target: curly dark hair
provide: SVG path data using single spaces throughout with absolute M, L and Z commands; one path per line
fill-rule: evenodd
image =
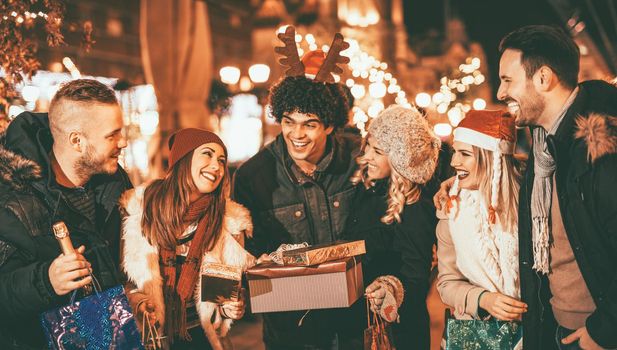
M 303 76 L 286 77 L 274 85 L 270 90 L 269 99 L 269 103 L 271 107 L 271 114 L 279 124 L 285 114 L 296 112 L 316 115 L 326 127 L 333 126 L 336 128 L 346 125 L 348 118 L 348 102 L 345 94 L 339 84 L 335 84 L 316 82 Z

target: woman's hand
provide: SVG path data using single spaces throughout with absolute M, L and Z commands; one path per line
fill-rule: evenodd
M 158 327 L 158 322 L 155 311 L 155 306 L 153 303 L 146 301 L 140 303 L 137 309 L 137 313 L 136 317 L 139 319 L 143 319 L 145 315 L 146 317 L 147 315 L 147 319 L 152 327 Z
M 451 188 L 454 183 L 456 176 L 454 176 L 450 178 L 442 182 L 438 191 L 434 196 L 433 199 L 434 204 L 437 210 L 441 210 L 442 204 L 447 202 L 449 196 L 449 192 Z
M 386 295 L 386 288 L 383 283 L 377 281 L 373 281 L 365 290 L 365 294 L 368 299 L 370 303 L 371 309 L 375 312 L 379 311 Z
M 527 312 L 527 304 L 520 301 L 497 292 L 484 292 L 480 297 L 478 305 L 488 312 L 494 317 L 500 320 L 508 321 L 521 320 L 523 313 Z
M 245 305 L 244 298 L 237 301 L 233 301 L 225 302 L 220 305 L 221 313 L 224 317 L 229 318 L 235 320 L 241 319 L 243 317 L 245 310 Z

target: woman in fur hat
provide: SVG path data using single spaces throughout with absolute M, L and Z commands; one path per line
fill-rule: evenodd
M 219 136 L 205 130 L 190 128 L 178 131 L 169 140 L 170 153 L 168 174 L 162 179 L 156 180 L 145 187 L 129 191 L 123 196 L 122 205 L 129 216 L 124 219 L 122 265 L 130 283 L 136 288 L 128 292 L 139 322 L 146 312 L 152 324 L 156 325 L 173 345 L 173 349 L 223 349 L 226 342 L 221 343 L 219 336 L 224 337 L 233 319 L 239 319 L 245 310 L 243 301 L 225 303 L 221 305 L 201 301 L 201 270 L 205 262 L 214 262 L 246 268 L 253 264 L 254 258 L 242 248 L 244 234 L 252 234 L 251 217 L 245 208 L 229 199 L 229 173 L 227 167 L 227 151 Z
M 364 280 L 371 283 L 365 290 L 374 307 L 385 320 L 393 323 L 394 342 L 398 349 L 430 349 L 429 317 L 425 300 L 428 291 L 436 224 L 435 209 L 431 200 L 438 181 L 432 181 L 437 166 L 441 143 L 432 131 L 424 116 L 417 110 L 394 105 L 381 112 L 379 116 L 371 121 L 358 162 L 360 166 L 352 180 L 356 187 L 357 195 L 352 207 L 346 230 L 346 239 L 365 239 L 367 253 L 362 261 Z M 366 307 L 360 301 L 350 309 L 344 326 L 348 339 L 344 340 L 344 349 L 361 349 L 362 331 L 366 326 Z
M 518 261 L 518 227 L 517 222 L 519 186 L 521 177 L 521 164 L 513 156 L 515 145 L 515 131 L 514 117 L 504 111 L 470 111 L 454 131 L 453 145 L 454 153 L 451 163 L 457 174 L 450 192 L 450 200 L 438 214 L 440 221 L 437 227 L 438 249 L 438 290 L 444 303 L 451 306 L 455 319 L 478 319 L 491 315 L 500 320 L 520 320 L 528 306 L 520 300 L 520 291 Z

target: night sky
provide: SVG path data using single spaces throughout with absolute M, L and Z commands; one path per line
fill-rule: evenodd
M 446 6 L 448 4 L 450 16 L 462 19 L 465 24 L 470 40 L 478 42 L 483 46 L 487 57 L 491 83 L 495 91 L 498 85 L 498 63 L 499 59 L 498 46 L 500 39 L 509 32 L 524 25 L 535 24 L 544 24 L 555 25 L 567 28 L 566 20 L 562 20 L 547 0 L 517 0 L 513 1 L 497 0 L 404 0 L 405 20 L 411 44 L 415 51 L 418 47 L 425 50 L 427 54 L 436 53 L 437 48 L 426 43 L 443 43 Z M 617 4 L 617 0 L 593 0 L 597 18 L 587 5 L 589 1 L 579 0 L 564 1 L 570 4 L 573 11 L 568 12 L 576 15 L 585 22 L 587 30 L 606 57 L 612 57 L 609 67 L 615 72 L 615 55 L 610 56 L 611 49 L 615 51 L 615 44 L 617 40 L 617 20 L 616 15 L 613 11 Z M 604 44 L 597 28 L 603 27 L 610 43 L 608 49 Z

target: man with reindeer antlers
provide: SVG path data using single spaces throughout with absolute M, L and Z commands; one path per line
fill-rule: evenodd
M 254 221 L 254 237 L 247 242 L 247 248 L 255 257 L 274 251 L 283 243 L 300 243 L 319 244 L 335 241 L 343 231 L 353 193 L 352 184 L 349 180 L 356 168 L 355 157 L 359 147 L 359 139 L 335 135 L 335 131 L 346 124 L 348 108 L 344 91 L 335 83 L 332 73 L 339 74 L 344 71 L 336 64 L 347 64 L 349 59 L 338 54 L 349 46 L 337 32 L 327 56 L 322 50 L 307 52 L 300 61 L 294 39 L 296 30 L 291 26 L 278 36 L 285 46 L 275 48 L 276 52 L 285 56 L 279 61 L 287 67 L 286 76 L 271 88 L 269 97 L 272 115 L 281 126 L 281 134 L 271 143 L 239 168 L 234 179 L 234 199 L 249 209 Z M 330 310 L 315 310 L 310 312 L 289 312 L 264 314 L 264 341 L 268 350 L 289 349 L 339 349 Z

